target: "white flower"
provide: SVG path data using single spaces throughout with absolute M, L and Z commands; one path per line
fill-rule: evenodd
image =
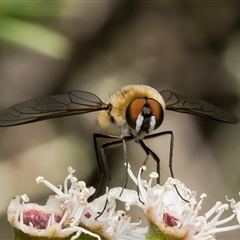
M 217 202 L 209 211 L 200 215 L 199 213 L 202 209 L 203 200 L 206 196 L 206 194 L 202 194 L 198 202 L 196 198 L 196 193 L 188 189 L 183 183 L 176 179 L 168 178 L 168 179 L 163 186 L 158 185 L 152 186 L 153 179 L 158 177 L 157 173 L 150 173 L 150 180 L 147 182 L 141 179 L 141 172 L 146 169 L 144 166 L 140 169 L 137 177 L 135 177 L 131 170 L 130 166 L 128 166 L 128 174 L 138 187 L 139 191 L 139 198 L 142 203 L 142 207 L 150 223 L 157 227 L 160 232 L 167 235 L 179 237 L 179 239 L 194 239 L 192 240 L 215 239 L 215 233 L 228 231 L 240 228 L 240 225 L 221 227 L 220 226 L 232 220 L 237 215 L 239 221 L 240 219 L 240 202 L 237 203 L 233 200 L 229 200 L 234 213 L 226 219 L 220 220 L 220 218 L 223 212 L 228 209 L 228 204 L 222 204 L 221 202 Z M 126 203 L 130 207 L 131 203 Z M 146 239 L 152 239 L 150 237 Z
M 23 232 L 35 236 L 42 236 L 50 238 L 56 237 L 63 238 L 75 233 L 71 239 L 73 240 L 79 237 L 82 232 L 90 235 L 98 239 L 101 239 L 100 235 L 108 239 L 145 239 L 147 228 L 138 227 L 141 223 L 140 218 L 135 222 L 131 222 L 131 216 L 121 210 L 116 211 L 116 199 L 124 201 L 130 196 L 134 199 L 138 199 L 137 193 L 131 190 L 125 190 L 119 199 L 122 188 L 113 188 L 104 195 L 88 204 L 88 198 L 94 194 L 95 190 L 93 187 L 87 188 L 85 182 L 79 180 L 73 175 L 74 171 L 71 167 L 68 170 L 69 174 L 65 179 L 63 186 L 57 187 L 42 177 L 36 179 L 37 183 L 43 183 L 53 191 L 56 195 L 50 196 L 45 206 L 40 206 L 36 204 L 28 203 L 29 199 L 26 195 L 18 196 L 11 200 L 8 209 L 8 220 L 15 228 L 19 229 Z

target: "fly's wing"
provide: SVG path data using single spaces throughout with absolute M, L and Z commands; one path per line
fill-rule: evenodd
M 11 107 L 4 110 L 0 111 L 0 127 L 4 127 L 17 125 L 40 121 L 47 119 L 61 117 L 69 115 L 82 114 L 97 111 L 109 109 L 110 105 L 102 102 L 100 98 L 90 92 L 80 91 L 75 90 L 71 92 L 63 94 L 37 98 L 37 99 L 30 100 L 16 104 Z
M 197 98 L 183 96 L 172 92 L 168 90 L 167 90 L 160 92 L 160 93 L 164 100 L 166 104 L 166 109 L 178 112 L 196 115 L 209 118 L 223 122 L 228 123 L 235 123 L 239 122 L 239 119 L 235 116 L 217 107 L 212 104 Z

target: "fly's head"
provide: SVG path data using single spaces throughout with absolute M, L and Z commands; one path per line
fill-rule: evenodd
M 145 135 L 149 134 L 154 130 L 158 128 L 162 123 L 164 115 L 164 113 L 163 108 L 159 102 L 154 99 L 150 98 L 137 98 L 132 101 L 128 106 L 126 110 L 126 121 L 129 127 L 132 134 L 138 138 L 144 138 Z

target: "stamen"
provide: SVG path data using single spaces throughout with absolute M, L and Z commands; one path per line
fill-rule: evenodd
M 46 180 L 42 177 L 38 177 L 37 176 L 36 181 L 39 185 L 39 183 L 43 183 L 49 188 L 54 191 L 58 196 L 59 194 L 59 196 L 63 194 L 59 189 L 48 181 Z

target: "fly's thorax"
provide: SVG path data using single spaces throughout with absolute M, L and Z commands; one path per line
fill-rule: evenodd
M 165 103 L 159 92 L 152 88 L 148 86 L 142 85 L 130 85 L 124 87 L 118 91 L 114 92 L 110 97 L 111 109 L 103 111 L 99 114 L 98 121 L 99 125 L 107 130 L 113 134 L 117 133 L 120 136 L 125 136 L 130 134 L 141 138 L 155 129 L 160 126 L 163 118 L 163 113 L 165 109 Z M 142 99 L 139 101 L 136 99 Z
M 113 109 L 101 111 L 98 116 L 98 117 L 97 121 L 102 130 L 108 134 L 119 136 L 123 135 L 122 134 L 122 130 L 124 126 L 124 123 L 126 126 L 126 121 L 121 121 L 123 120 L 118 118 L 120 117 L 113 117 L 112 115 L 112 111 L 114 108 Z M 114 110 L 113 112 L 115 112 Z

